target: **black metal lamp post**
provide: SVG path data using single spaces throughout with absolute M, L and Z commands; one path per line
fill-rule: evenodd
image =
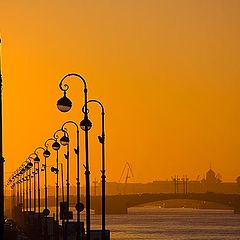
M 2 80 L 1 61 L 1 38 L 0 40 L 0 187 L 1 185 L 0 190 L 0 231 L 2 234 L 3 239 L 4 237 L 4 186 L 4 163 L 3 150 L 3 146 L 2 139 L 3 141 L 2 120 Z
M 88 113 L 86 110 L 84 113 L 84 119 L 80 124 L 81 128 L 85 131 L 85 162 L 86 160 L 85 165 L 86 187 L 86 222 L 87 236 L 87 240 L 90 240 L 90 176 L 89 165 L 88 144 L 88 132 L 90 129 L 92 125 L 88 118 Z M 69 88 L 68 84 L 63 84 L 63 81 L 67 78 L 71 76 L 74 76 L 78 78 L 83 82 L 84 86 L 84 107 L 85 105 L 87 110 L 87 85 L 85 79 L 80 75 L 75 73 L 71 73 L 66 75 L 65 75 L 61 80 L 59 84 L 59 88 L 63 91 L 64 95 L 62 98 L 57 101 L 57 105 L 58 109 L 62 112 L 66 112 L 70 110 L 72 105 L 72 104 L 71 100 L 66 97 L 66 92 Z
M 67 154 L 66 152 L 65 157 L 67 161 L 67 171 L 66 186 L 67 184 L 66 191 L 66 196 L 67 208 L 67 212 L 66 219 L 68 223 L 69 219 L 69 211 L 70 195 L 70 191 L 69 174 L 70 170 L 69 161 L 69 137 L 67 132 L 63 129 L 60 130 L 64 132 L 64 134 L 60 139 L 60 141 L 61 145 L 66 146 L 67 146 Z M 67 225 L 66 226 L 67 228 Z M 66 231 L 66 228 L 65 229 Z
M 30 164 L 27 163 L 25 166 L 25 173 L 26 187 L 26 212 L 30 211 L 29 210 L 28 206 L 29 208 L 28 202 L 29 204 L 28 200 L 29 202 L 29 197 L 28 192 L 29 194 L 28 190 L 29 192 L 29 184 L 28 186 L 29 175 L 28 171 L 31 167 L 30 168 Z
M 102 146 L 102 171 L 101 169 L 102 177 L 101 175 L 102 181 L 102 240 L 106 239 L 105 238 L 106 222 L 106 208 L 105 210 L 106 202 L 106 193 L 105 189 L 106 184 L 105 167 L 105 113 L 103 104 L 99 101 L 94 99 L 90 100 L 89 99 L 88 103 L 92 103 L 90 102 L 97 103 L 101 108 L 101 125 L 102 131 L 101 136 L 98 136 L 98 139 L 100 143 Z M 89 111 L 88 110 L 84 105 L 83 107 L 83 112 Z
M 15 208 L 18 204 L 18 197 L 19 191 L 18 184 L 18 180 L 17 169 L 14 173 L 13 179 L 14 181 L 14 197 L 15 195 L 14 202 L 14 206 Z
M 21 175 L 21 169 L 19 169 L 18 177 L 19 191 L 18 201 L 18 205 L 22 210 L 22 175 L 21 177 L 22 173 Z
M 33 166 L 34 168 L 35 167 L 35 164 L 31 162 L 31 160 L 35 160 L 33 159 L 35 158 L 31 157 L 32 155 L 31 153 L 28 158 L 29 159 L 31 163 L 31 166 L 29 165 L 30 166 L 28 170 L 29 170 L 28 174 L 29 180 L 29 208 L 31 213 L 32 209 L 32 177 L 33 177 L 32 173 L 33 173 L 31 169 Z M 35 172 L 35 168 L 34 169 L 34 171 Z M 34 174 L 35 177 L 35 173 L 34 173 Z
M 25 183 L 24 185 L 25 180 L 25 176 L 24 175 L 25 171 L 25 167 L 23 165 L 21 168 L 22 179 L 21 177 L 22 185 L 22 201 L 21 199 L 22 203 L 22 207 L 24 213 L 25 210 Z
M 15 201 L 15 183 L 13 182 L 11 186 L 11 200 L 12 198 L 11 202 L 12 216 L 14 214 L 13 209 L 14 211 Z
M 38 183 L 38 214 L 40 215 L 41 207 L 40 198 L 41 200 L 40 194 L 41 196 L 40 183 L 40 159 L 38 155 L 38 150 L 41 150 L 39 149 L 43 150 L 43 154 L 44 153 L 46 149 L 45 149 L 42 147 L 37 147 L 34 152 L 36 156 L 34 159 L 34 161 L 37 165 L 37 169 Z
M 36 166 L 37 162 L 36 163 L 34 158 L 34 169 L 33 173 L 34 181 L 33 185 L 34 191 L 34 198 L 33 196 L 34 200 L 33 202 L 34 208 L 33 206 L 34 212 L 35 214 L 36 212 L 36 178 L 37 170 Z
M 30 189 L 29 182 L 28 182 L 30 178 L 30 175 L 29 171 L 33 165 L 31 161 L 29 159 L 25 161 L 27 162 L 25 166 L 26 174 L 26 178 L 25 176 L 26 182 L 26 204 L 27 220 L 29 221 L 28 215 L 29 209 L 29 205 L 28 205 Z M 30 198 L 31 200 L 31 197 Z
M 26 194 L 25 192 L 25 209 L 28 214 L 28 169 L 26 165 L 25 167 L 25 182 L 26 180 L 25 190 Z
M 67 214 L 66 219 L 68 223 L 69 219 L 69 214 L 68 216 L 69 211 L 69 207 L 70 199 L 69 200 L 70 195 L 70 191 L 69 186 L 70 188 L 69 177 L 69 173 L 70 169 L 69 164 L 69 136 L 66 130 L 62 128 L 58 130 L 57 130 L 54 135 L 54 138 L 58 139 L 60 137 L 56 134 L 61 131 L 65 134 L 60 138 L 60 141 L 61 145 L 66 146 L 67 146 L 67 153 L 64 155 L 67 161 L 67 177 L 66 181 L 67 189 L 67 194 L 66 192 L 67 198 Z
M 35 214 L 36 210 L 36 176 L 35 178 L 36 174 L 36 166 L 35 161 L 33 161 L 33 170 L 34 168 L 33 172 L 30 171 L 30 177 L 29 175 L 30 179 L 30 212 L 31 210 L 31 201 L 32 203 L 31 194 L 31 181 L 32 175 L 33 173 L 33 179 L 34 177 L 33 184 L 33 210 Z M 35 160 L 35 155 L 37 154 L 33 153 L 31 155 L 30 153 L 29 159 L 32 159 L 30 160 Z M 34 158 L 30 156 L 34 155 Z
M 12 186 L 11 186 L 13 194 L 12 205 L 13 206 L 12 208 L 14 211 L 14 207 L 16 206 L 16 185 L 17 187 L 16 180 L 16 171 L 15 171 L 12 177 Z
M 82 205 L 80 202 L 80 157 L 79 153 L 80 149 L 79 138 L 79 128 L 77 124 L 73 121 L 66 121 L 62 126 L 62 130 L 68 124 L 73 124 L 76 128 L 76 148 L 74 148 L 75 153 L 77 157 L 77 179 L 76 177 L 77 183 L 77 203 L 75 207 L 76 207 L 77 215 L 77 221 L 78 225 L 77 230 L 77 238 L 75 239 L 79 239 L 81 238 L 80 227 L 80 212 L 82 209 Z M 61 144 L 64 145 L 69 145 L 69 139 L 67 136 L 63 136 L 60 140 Z
M 64 155 L 67 161 L 67 181 L 66 179 L 67 190 L 66 199 L 67 197 L 66 204 L 66 216 L 63 217 L 63 223 L 66 218 L 67 223 L 65 224 L 63 228 L 64 232 L 64 239 L 66 239 L 68 238 L 67 233 L 68 224 L 69 220 L 69 213 L 70 195 L 70 191 L 69 174 L 70 169 L 69 164 L 69 140 L 70 142 L 69 137 L 67 131 L 64 129 L 62 128 L 58 130 L 54 133 L 54 138 L 57 139 L 60 137 L 56 134 L 59 132 L 63 132 L 64 134 L 60 139 L 60 141 L 61 145 L 66 146 L 67 146 L 67 153 L 65 154 Z
M 20 205 L 19 204 L 19 200 L 20 190 L 19 180 L 19 177 L 18 168 L 16 171 L 15 177 L 16 175 L 16 206 Z
M 45 207 L 43 211 L 44 216 L 45 220 L 44 237 L 45 240 L 48 240 L 48 226 L 47 217 L 50 213 L 49 209 L 48 208 L 48 199 L 47 182 L 47 159 L 51 154 L 49 150 L 48 149 L 48 142 L 51 141 L 55 141 L 55 139 L 51 138 L 50 138 L 46 140 L 44 145 L 45 147 L 43 154 L 44 158 L 44 165 L 43 163 L 44 171 L 44 205 Z M 37 152 L 37 148 L 35 151 Z
M 11 203 L 11 212 L 13 208 L 13 196 L 12 185 L 9 187 L 11 188 L 10 192 L 11 196 L 10 205 Z M 13 180 L 13 178 L 12 180 L 13 174 L 8 180 L 6 186 L 10 186 L 8 185 L 12 184 Z
M 55 140 L 53 144 L 52 145 L 53 150 L 57 151 L 56 152 L 56 168 L 52 167 L 51 170 L 53 172 L 56 174 L 56 239 L 58 240 L 59 238 L 59 228 L 58 223 L 59 225 L 59 219 L 58 215 L 59 216 L 58 212 L 59 206 L 59 199 L 58 201 L 59 192 L 58 194 L 59 188 L 59 182 L 58 182 L 59 180 L 58 175 L 59 171 L 58 166 L 58 152 L 60 148 L 60 144 Z

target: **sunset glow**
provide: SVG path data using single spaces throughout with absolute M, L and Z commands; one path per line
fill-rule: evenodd
M 3 106 L 4 151 L 6 179 L 39 146 L 43 146 L 45 141 L 69 119 L 79 123 L 83 118 L 82 110 L 83 102 L 83 86 L 79 79 L 72 77 L 67 80 L 70 88 L 68 94 L 73 104 L 71 111 L 64 114 L 58 111 L 55 103 L 63 95 L 58 86 L 59 82 L 64 75 L 73 72 L 83 75 L 88 85 L 89 99 L 98 99 L 104 104 L 106 115 L 106 171 L 107 181 L 118 181 L 125 163 L 131 163 L 134 175 L 131 182 L 145 182 L 170 179 L 174 175 L 188 175 L 189 179 L 203 178 L 210 167 L 222 175 L 223 181 L 235 181 L 240 174 L 239 168 L 240 154 L 240 113 L 239 109 L 240 97 L 240 30 L 240 1 L 235 0 L 227 1 L 154 0 L 110 1 L 106 0 L 100 1 L 54 0 L 30 1 L 26 0 L 18 1 L 0 0 L 0 31 L 2 42 Z M 89 133 L 91 183 L 94 179 L 101 180 L 101 147 L 97 138 L 101 131 L 101 109 L 92 103 L 89 107 L 89 117 L 94 125 Z M 73 148 L 71 154 L 71 184 L 75 183 L 76 175 L 76 164 Z M 84 147 L 81 148 L 81 179 L 84 183 Z M 71 146 L 75 147 L 75 128 L 69 127 Z M 64 162 L 64 150 L 60 150 L 60 162 Z M 48 166 L 54 165 L 55 159 L 50 156 Z M 84 134 L 80 131 L 80 143 L 84 144 Z M 54 186 L 54 177 L 49 174 L 50 184 Z

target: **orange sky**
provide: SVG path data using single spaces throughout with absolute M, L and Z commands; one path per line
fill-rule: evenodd
M 236 0 L 183 1 L 175 0 L 85 1 L 43 0 L 36 1 L 24 0 L 0 0 L 0 33 L 2 37 L 3 77 L 4 154 L 5 160 L 6 178 L 33 152 L 36 147 L 41 146 L 66 120 L 73 120 L 79 123 L 82 119 L 81 108 L 83 104 L 83 84 L 77 79 L 68 79 L 70 88 L 68 96 L 72 99 L 73 107 L 69 113 L 63 114 L 56 109 L 56 102 L 62 94 L 58 87 L 60 79 L 67 73 L 75 72 L 84 76 L 87 81 L 89 93 L 89 99 L 94 98 L 100 100 L 104 104 L 106 113 L 106 151 L 107 181 L 118 181 L 126 160 L 132 165 L 134 176 L 130 181 L 134 182 L 171 179 L 171 175 L 188 175 L 190 179 L 196 179 L 199 174 L 202 178 L 210 166 L 218 173 L 222 175 L 224 181 L 234 181 L 240 173 L 239 163 L 240 159 L 240 116 L 239 112 L 240 94 L 240 30 L 240 2 Z M 91 181 L 95 178 L 100 181 L 101 152 L 97 137 L 100 132 L 100 108 L 91 104 L 90 109 L 90 116 L 93 126 L 90 135 L 90 159 Z M 75 181 L 75 159 L 72 153 L 71 168 L 72 185 Z M 69 128 L 73 144 L 75 140 L 74 129 Z M 48 164 L 53 166 L 55 159 L 51 157 Z

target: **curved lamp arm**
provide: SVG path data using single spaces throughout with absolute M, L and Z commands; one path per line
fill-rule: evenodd
M 83 81 L 84 87 L 84 91 L 87 91 L 87 87 L 85 79 L 80 75 L 75 73 L 70 73 L 66 75 L 61 79 L 61 80 L 59 84 L 59 88 L 63 91 L 65 92 L 69 89 L 69 85 L 67 84 L 63 84 L 63 82 L 66 78 L 71 76 L 75 76 L 79 78 Z
M 99 141 L 102 145 L 104 143 L 105 139 L 105 129 L 104 131 L 105 125 L 104 127 L 105 123 L 104 118 L 105 113 L 103 104 L 98 100 L 92 99 L 90 100 L 88 100 L 87 103 L 91 103 L 92 102 L 96 103 L 101 107 L 102 121 L 102 136 L 98 136 Z M 82 108 L 82 112 L 85 114 L 89 112 L 89 110 L 85 104 Z

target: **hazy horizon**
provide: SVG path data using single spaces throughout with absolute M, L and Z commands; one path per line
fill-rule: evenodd
M 240 174 L 239 166 L 240 154 L 240 113 L 239 109 L 240 97 L 240 44 L 240 1 L 234 0 L 229 1 L 153 0 L 112 1 L 108 0 L 87 2 L 74 0 L 70 1 L 13 1 L 1 0 L 0 33 L 2 41 L 3 115 L 3 141 L 5 164 L 5 180 L 18 168 L 37 147 L 44 146 L 44 142 L 67 120 L 72 120 L 78 123 L 84 118 L 81 109 L 83 105 L 83 86 L 79 79 L 70 78 L 66 81 L 70 87 L 67 93 L 73 104 L 71 111 L 64 114 L 58 111 L 55 103 L 63 95 L 58 86 L 59 82 L 64 75 L 73 72 L 81 74 L 87 80 L 89 99 L 98 99 L 104 104 L 106 115 L 106 171 L 107 181 L 118 181 L 126 161 L 131 163 L 135 182 L 142 182 L 169 179 L 174 175 L 187 175 L 191 179 L 196 179 L 199 174 L 201 179 L 210 167 L 222 176 L 224 182 L 234 182 Z M 100 107 L 89 103 L 89 117 L 94 125 L 89 133 L 89 151 L 91 182 L 95 179 L 100 180 L 101 174 L 101 147 L 96 136 L 101 135 L 101 112 Z M 70 142 L 70 170 L 71 186 L 76 182 L 76 161 L 73 149 L 76 143 L 76 133 L 74 127 L 69 126 Z M 81 181 L 85 182 L 84 171 L 84 133 L 80 131 Z M 46 165 L 53 166 L 55 162 L 54 152 Z M 65 163 L 64 157 L 65 149 L 60 149 L 60 162 Z M 49 172 L 49 183 L 53 185 L 55 177 Z

